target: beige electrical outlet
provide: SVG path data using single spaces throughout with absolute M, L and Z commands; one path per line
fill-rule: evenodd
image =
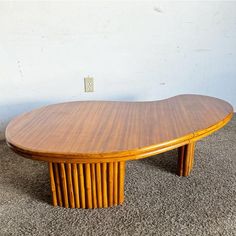
M 94 81 L 93 77 L 85 77 L 84 80 L 84 86 L 85 92 L 94 92 Z

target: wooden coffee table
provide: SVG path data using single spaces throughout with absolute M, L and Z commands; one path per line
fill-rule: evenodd
M 233 116 L 233 109 L 230 104 L 220 99 L 198 95 L 180 95 L 165 100 L 148 102 L 118 102 L 100 101 L 70 102 L 46 106 L 21 115 L 12 120 L 6 128 L 6 139 L 8 144 L 14 151 L 23 156 L 35 160 L 39 160 L 48 162 L 53 205 L 74 208 L 100 208 L 122 204 L 124 200 L 125 167 L 126 161 L 149 157 L 178 147 L 178 175 L 183 176 L 188 176 L 193 168 L 195 142 L 200 139 L 223 127 Z

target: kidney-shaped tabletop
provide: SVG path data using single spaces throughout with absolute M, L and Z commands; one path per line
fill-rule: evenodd
M 106 162 L 114 159 L 118 161 L 142 158 L 163 152 L 197 140 L 215 131 L 225 125 L 231 118 L 233 114 L 233 109 L 230 104 L 222 100 L 212 97 L 197 95 L 180 95 L 165 100 L 146 102 L 94 101 L 70 102 L 46 106 L 21 115 L 12 120 L 7 127 L 6 132 L 6 138 L 7 142 L 12 149 L 22 155 L 34 159 L 48 161 L 58 160 L 63 161 L 74 161 L 79 163 Z

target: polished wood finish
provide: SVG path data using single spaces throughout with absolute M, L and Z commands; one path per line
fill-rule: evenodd
M 46 106 L 24 114 L 17 117 L 10 122 L 6 130 L 6 139 L 9 146 L 16 152 L 25 157 L 49 162 L 49 168 L 53 205 L 87 208 L 106 207 L 121 204 L 124 200 L 125 161 L 143 158 L 162 153 L 175 148 L 179 148 L 178 167 L 178 175 L 183 176 L 188 176 L 192 170 L 194 159 L 194 149 L 196 141 L 214 132 L 222 127 L 232 118 L 233 108 L 229 103 L 216 98 L 198 95 L 180 95 L 165 100 L 149 102 L 115 102 L 101 101 L 71 102 Z
M 29 158 L 53 162 L 88 163 L 122 161 L 137 159 L 160 153 L 186 144 L 192 140 L 196 140 L 205 136 L 223 126 L 231 119 L 233 112 L 232 106 L 228 103 L 219 99 L 205 96 L 195 95 L 182 95 L 160 101 L 150 102 L 107 102 L 103 101 L 73 102 L 59 104 L 43 107 L 17 117 L 10 122 L 6 130 L 6 138 L 9 145 L 16 151 Z

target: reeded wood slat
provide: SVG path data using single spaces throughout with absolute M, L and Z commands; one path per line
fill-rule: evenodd
M 179 148 L 178 165 L 179 169 L 178 170 L 179 175 L 182 176 L 188 176 L 190 173 L 192 169 L 193 164 L 194 152 L 195 144 L 196 143 L 192 142 L 188 144 Z
M 56 188 L 57 196 L 58 205 L 62 207 L 63 206 L 62 193 L 60 181 L 60 174 L 58 166 L 60 164 L 56 163 L 53 163 L 53 165 L 55 177 Z
M 119 204 L 122 204 L 124 200 L 124 190 L 125 174 L 125 162 L 120 162 L 119 165 Z
M 189 150 L 190 148 L 189 155 L 189 162 L 188 175 L 191 173 L 193 160 L 194 156 L 194 148 L 195 146 L 193 142 L 192 141 L 189 145 Z
M 66 163 L 66 168 L 67 182 L 68 190 L 69 202 L 70 208 L 75 208 L 74 192 L 73 187 L 72 176 L 71 165 L 70 163 Z
M 91 173 L 92 189 L 92 194 L 93 204 L 93 208 L 97 208 L 97 196 L 96 181 L 96 177 L 95 168 L 95 164 L 91 164 Z
M 86 184 L 86 202 L 87 208 L 91 208 L 93 207 L 92 200 L 92 192 L 91 181 L 91 177 L 90 164 L 85 164 L 85 170 L 86 182 L 85 180 Z
M 79 183 L 78 179 L 79 179 L 78 175 L 77 164 L 73 163 L 72 165 L 73 181 L 74 192 L 75 202 L 75 207 L 78 208 L 80 207 L 79 187 Z
M 118 203 L 118 162 L 114 162 L 114 205 L 116 206 Z
M 189 168 L 190 160 L 191 152 L 191 148 L 189 147 L 191 147 L 189 144 L 185 146 L 185 151 L 184 166 L 183 175 L 186 176 L 190 175 L 189 174 Z
M 80 198 L 81 208 L 86 208 L 85 199 L 85 190 L 84 177 L 83 164 L 79 164 L 79 182 Z
M 68 195 L 67 188 L 67 183 L 66 174 L 65 167 L 64 163 L 60 163 L 60 173 L 61 181 L 60 181 L 62 186 L 62 190 L 63 196 L 64 207 L 67 208 L 69 207 Z
M 54 176 L 53 165 L 50 161 L 48 164 L 49 169 L 49 173 L 51 186 L 52 198 L 54 207 L 55 206 L 57 206 L 57 199 L 56 188 Z
M 107 163 L 102 163 L 102 190 L 103 202 L 103 206 L 104 208 L 108 207 L 107 192 Z
M 108 200 L 109 206 L 113 206 L 113 194 L 114 188 L 113 190 L 114 186 L 113 181 L 114 181 L 113 170 L 113 163 L 108 163 L 108 171 L 109 169 L 108 174 L 108 194 L 109 192 L 108 196 Z
M 194 141 L 192 144 L 191 152 L 192 150 L 191 155 L 192 158 L 191 159 L 190 172 L 192 170 L 194 162 L 194 157 L 195 147 L 196 143 Z
M 97 190 L 97 197 L 98 207 L 101 208 L 102 208 L 103 204 L 102 191 L 102 185 L 101 170 L 101 165 L 102 164 L 98 163 L 96 165 L 96 178 L 97 184 L 96 182 Z
M 57 163 L 49 163 L 49 171 L 51 186 L 52 197 L 54 206 L 60 205 L 61 206 L 73 208 L 99 208 L 111 206 L 115 206 L 123 202 L 124 198 L 124 186 L 125 166 L 125 162 L 112 162 L 110 163 L 85 164 Z M 61 199 L 59 204 L 58 198 Z M 57 170 L 59 166 L 60 171 Z
M 190 144 L 189 145 L 189 155 L 188 160 L 189 158 L 188 169 L 188 176 L 190 174 L 191 170 L 191 164 L 193 156 L 192 157 L 193 151 L 193 147 L 192 143 Z
M 185 146 L 186 145 L 179 147 L 178 150 L 178 174 L 179 176 L 183 176 L 184 164 L 184 162 L 185 148 L 186 150 Z

